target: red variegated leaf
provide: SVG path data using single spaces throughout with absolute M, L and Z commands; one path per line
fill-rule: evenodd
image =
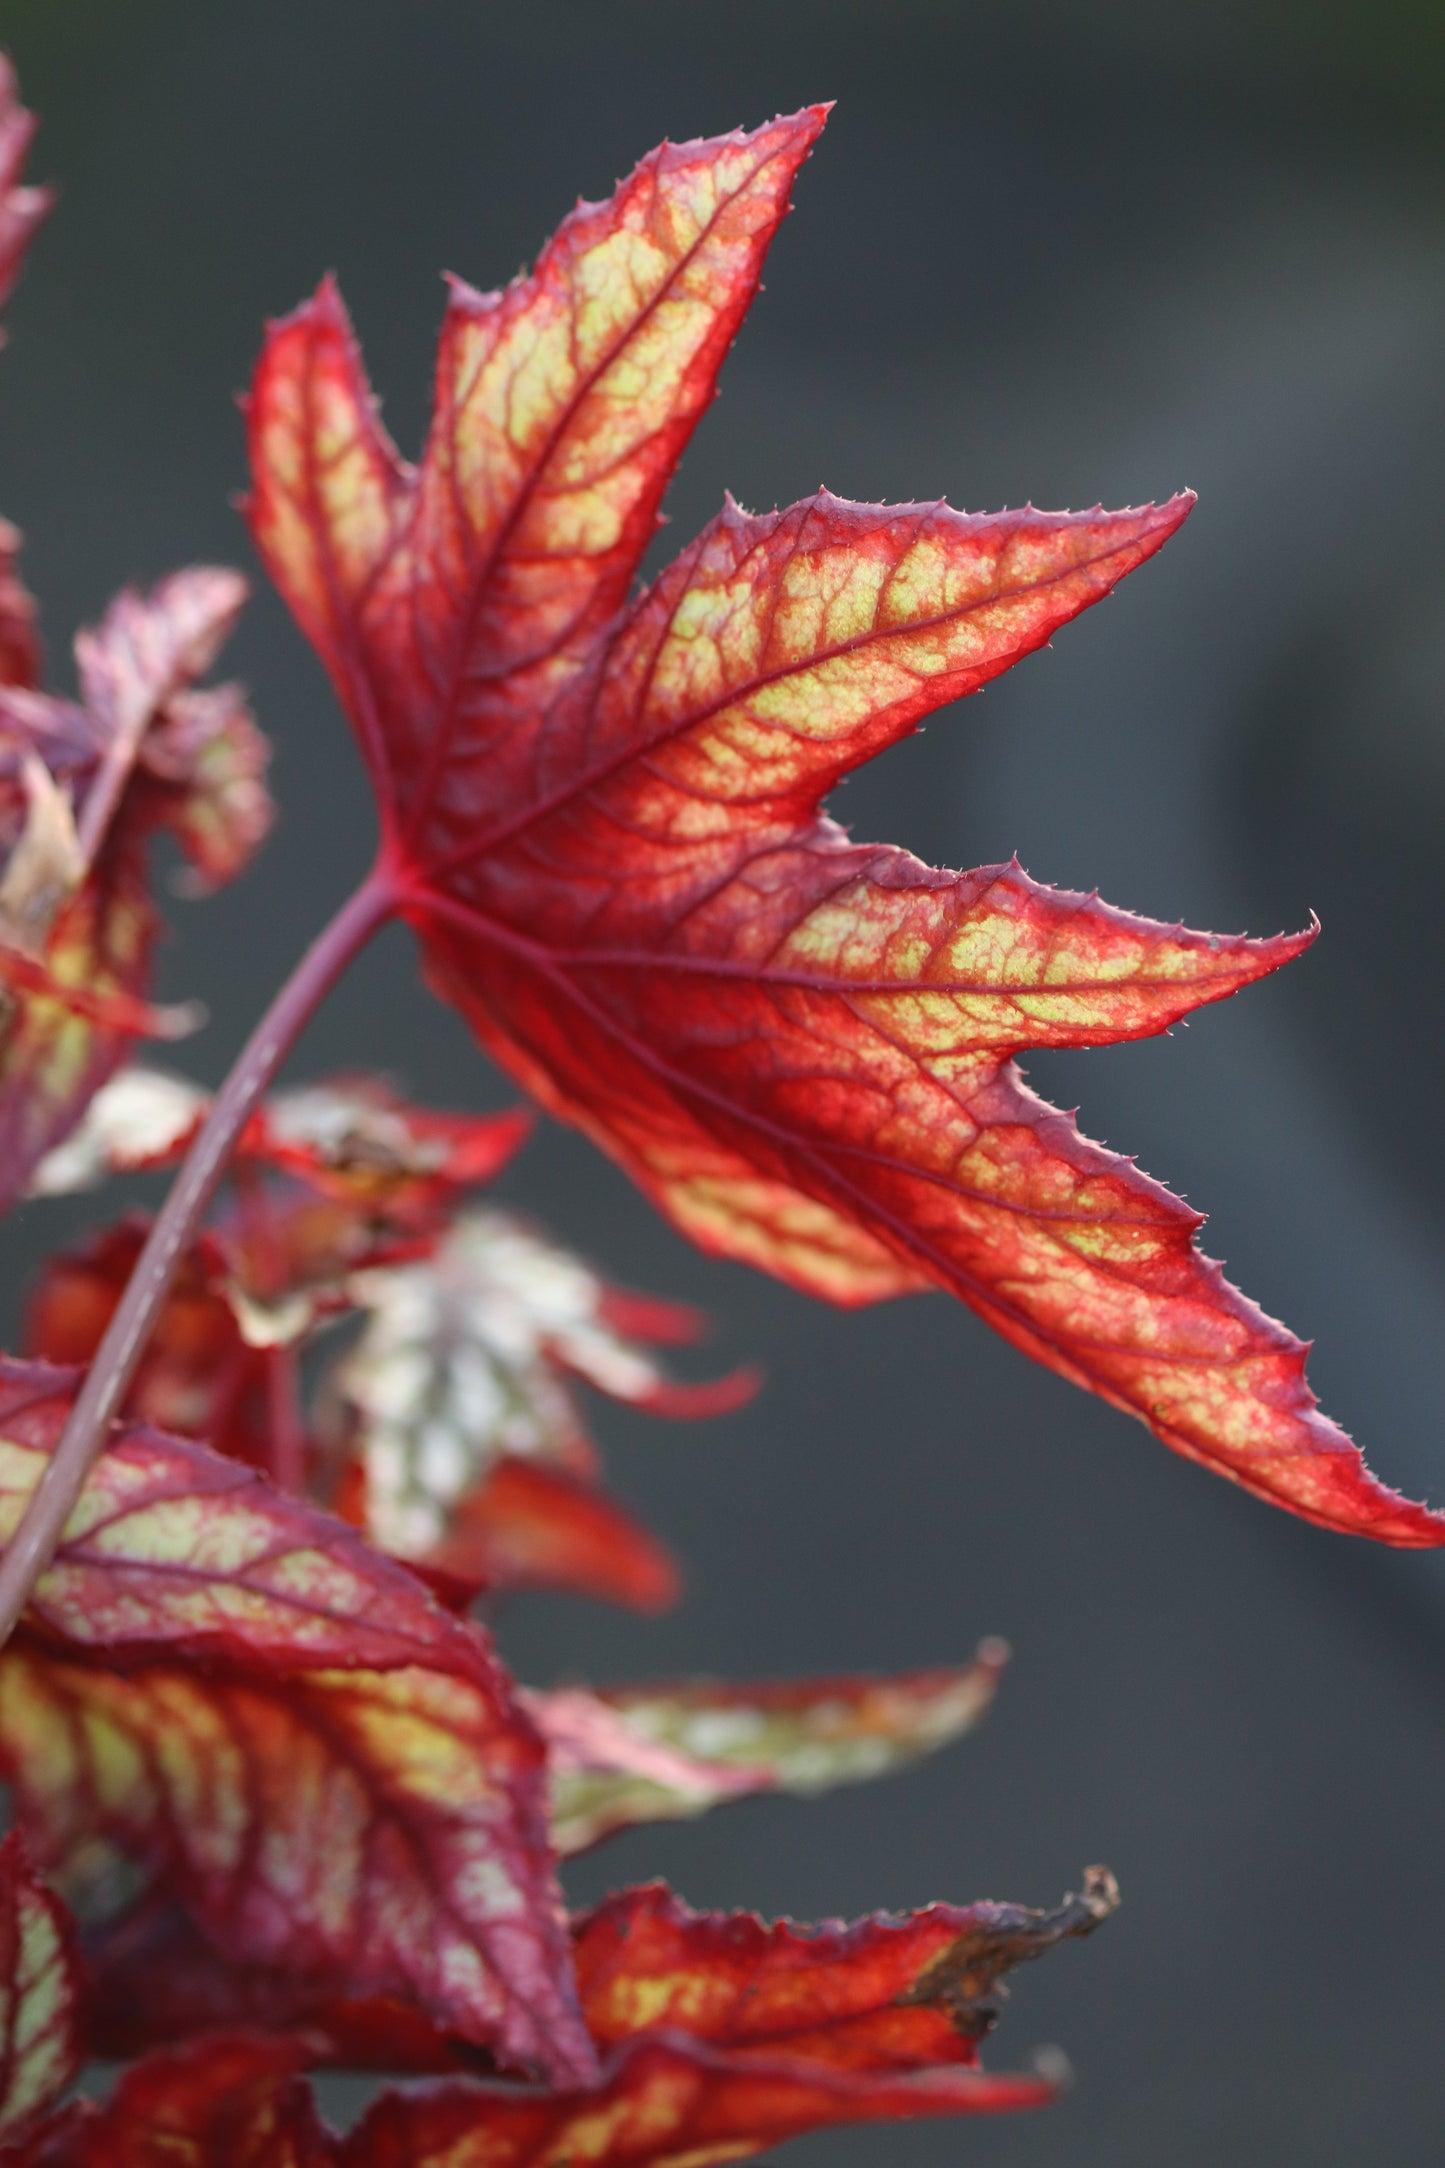
M 588 2071 L 591 2055 L 575 2011 L 541 1808 L 541 1746 L 481 1633 L 441 1612 L 410 1575 L 380 1558 L 342 1524 L 200 1446 L 136 1426 L 119 1431 L 101 1458 L 0 1667 L 0 1746 L 22 1829 L 88 1924 L 127 1906 L 147 1887 L 174 1893 L 229 1955 L 300 1971 L 335 1991 L 405 1993 L 451 2028 L 560 2079 Z M 7 1368 L 0 1414 L 0 1538 L 12 1533 L 69 1409 L 70 1380 L 40 1365 Z
M 76 2075 L 83 2058 L 80 2021 L 81 1975 L 69 1919 L 62 1905 L 30 1868 L 19 1833 L 12 1831 L 0 1846 L 0 2150 L 19 2142 Z
M 335 2168 L 335 2142 L 319 2118 L 309 2089 L 298 2073 L 303 2059 L 294 2045 L 281 2040 L 236 2034 L 213 2037 L 177 2053 L 156 2056 L 124 2073 L 107 2104 L 78 2103 L 18 2156 L 14 2168 Z
M 753 1914 L 694 1913 L 660 1882 L 617 1893 L 574 1924 L 578 1984 L 589 2029 L 601 2047 L 619 2047 L 640 2033 L 665 2028 L 732 2051 L 763 2052 L 781 2046 L 801 2056 L 857 2073 L 977 2060 L 977 2044 L 995 2023 L 1006 1992 L 999 1983 L 1007 1972 L 1067 1938 L 1091 1933 L 1117 1906 L 1118 1892 L 1106 1869 L 1086 1873 L 1084 1891 L 1051 1913 L 991 1902 L 961 1908 L 938 1903 L 909 1916 L 876 1914 L 848 1926 L 835 1922 L 805 1928 L 788 1921 L 767 1924 Z
M 1034 884 L 1015 866 L 937 873 L 897 850 L 852 846 L 819 805 L 846 773 L 1039 646 L 1163 544 L 1193 500 L 1117 513 L 962 515 L 941 504 L 868 507 L 821 495 L 760 519 L 731 505 L 640 599 L 624 605 L 669 471 L 705 400 L 821 111 L 758 132 L 659 150 L 603 206 L 580 206 L 527 277 L 497 296 L 454 290 L 442 337 L 432 427 L 421 466 L 405 467 L 382 431 L 340 301 L 331 287 L 270 332 L 250 400 L 254 533 L 275 579 L 329 666 L 378 788 L 384 834 L 378 875 L 422 940 L 429 976 L 500 1062 L 553 1112 L 589 1132 L 695 1241 L 846 1304 L 936 1285 L 954 1292 L 1024 1351 L 1147 1422 L 1166 1443 L 1314 1521 L 1405 1545 L 1445 1542 L 1445 1522 L 1373 1483 L 1351 1443 L 1315 1411 L 1300 1343 L 1238 1294 L 1193 1246 L 1197 1215 L 1025 1090 L 1011 1057 L 1032 1046 L 1095 1046 L 1158 1032 L 1296 956 L 1312 934 L 1257 941 L 1192 933 Z
M 103 1925 L 108 1913 L 148 1890 L 175 1896 L 226 1956 L 298 1976 L 320 1992 L 401 1995 L 464 2037 L 494 2045 L 500 2062 L 573 2078 L 591 2065 L 586 2038 L 568 2007 L 565 1952 L 554 1937 L 545 1840 L 537 1823 L 520 1833 L 513 1803 L 519 1769 L 504 1733 L 476 1687 L 436 1670 L 311 1669 L 283 1677 L 154 1657 L 120 1672 L 36 1647 L 16 1647 L 0 1667 L 0 1747 L 14 1782 L 23 1828 L 83 1920 Z
M 148 1020 L 140 994 L 147 983 L 158 925 L 139 862 L 129 854 L 91 881 L 60 911 L 50 931 L 40 972 L 12 971 L 10 956 L 0 958 L 0 1210 L 24 1191 L 37 1164 L 68 1132 L 93 1091 L 119 1063 Z M 109 1004 L 109 1014 L 97 1010 L 96 997 Z M 32 959 L 14 957 L 22 967 Z
M 161 829 L 171 831 L 207 886 L 232 877 L 248 861 L 269 825 L 270 805 L 262 780 L 267 750 L 234 687 L 197 693 L 192 681 L 209 667 L 241 608 L 246 586 L 234 572 L 195 567 L 163 582 L 146 598 L 128 590 L 116 599 L 100 626 L 75 642 L 83 698 L 80 704 L 0 685 L 0 840 L 11 844 L 7 890 L 38 830 L 37 775 L 60 807 L 75 805 L 72 855 L 63 868 L 7 902 L 0 934 L 8 950 L 0 971 L 0 1203 L 24 1191 L 44 1155 L 66 1136 L 147 1021 L 144 1005 L 160 923 L 148 890 L 148 840 Z
M 125 1399 L 126 1414 L 204 1441 L 255 1466 L 276 1472 L 267 1442 L 277 1421 L 275 1355 L 291 1358 L 320 1322 L 353 1308 L 352 1277 L 416 1255 L 433 1238 L 404 1211 L 396 1224 L 385 1211 L 296 1184 L 247 1183 L 238 1202 L 185 1252 Z M 26 1312 L 26 1353 L 48 1361 L 85 1365 L 94 1355 L 126 1288 L 150 1229 L 145 1215 L 133 1214 L 72 1250 L 57 1253 L 46 1263 Z M 95 1130 L 50 1154 L 40 1170 L 81 1171 L 94 1162 Z M 289 1481 L 302 1485 L 309 1454 L 288 1459 Z
M 549 1744 L 553 1842 L 562 1855 L 580 1852 L 623 1828 L 644 1822 L 694 1817 L 733 1797 L 774 1790 L 803 1795 L 893 1772 L 973 1729 L 990 1708 L 1009 1653 L 1002 1642 L 986 1641 L 972 1664 L 958 1668 L 740 1685 L 682 1681 L 596 1691 L 571 1688 L 527 1695 L 528 1706 Z
M 677 2168 L 745 2157 L 807 2131 L 848 2123 L 998 2111 L 1043 2104 L 1055 2090 L 1046 2077 L 994 2075 L 977 2068 L 977 2044 L 998 2013 L 1001 1974 L 1068 1936 L 1091 1933 L 1117 1901 L 1111 1878 L 1093 1869 L 1083 1896 L 1046 1915 L 1007 1906 L 934 1907 L 907 1920 L 885 1917 L 806 1930 L 749 1916 L 692 1914 L 660 1886 L 622 1893 L 577 1926 L 578 1969 L 589 2025 L 615 2055 L 601 2090 L 583 2096 L 528 2100 L 457 2082 L 422 2093 L 384 2095 L 340 2149 L 345 2168 L 550 2168 L 583 2158 L 604 2168 Z
M 251 514 L 258 539 L 354 717 L 358 716 L 388 825 L 430 802 L 448 755 L 523 771 L 545 753 L 536 733 L 550 698 L 621 602 L 656 525 L 658 504 L 674 464 L 713 393 L 717 371 L 751 298 L 793 177 L 823 123 L 819 107 L 749 135 L 659 148 L 605 204 L 578 204 L 529 276 L 488 295 L 454 282 L 442 335 L 433 433 L 422 469 L 405 468 L 382 429 L 334 286 L 272 330 L 249 410 L 257 453 Z M 463 685 L 494 712 L 499 732 L 490 746 L 454 735 L 456 695 Z
M 204 895 L 229 883 L 245 870 L 270 831 L 275 812 L 265 778 L 270 758 L 269 744 L 251 719 L 241 688 L 233 684 L 176 694 L 149 735 L 141 754 L 144 792 L 158 824 L 166 826 L 190 863 L 190 874 L 178 884 L 185 893 Z

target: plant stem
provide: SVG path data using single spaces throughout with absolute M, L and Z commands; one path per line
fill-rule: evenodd
M 182 1258 L 199 1225 L 241 1129 L 310 1016 L 348 964 L 392 911 L 395 891 L 378 868 L 320 933 L 276 996 L 227 1077 L 169 1193 L 86 1376 L 66 1426 L 0 1564 L 0 1646 L 7 1639 L 38 1578 L 48 1564 L 96 1456 L 121 1405 Z
M 307 1472 L 307 1444 L 298 1391 L 298 1360 L 296 1347 L 287 1344 L 266 1349 L 266 1372 L 268 1420 L 270 1435 L 269 1473 L 276 1486 L 299 1495 L 305 1491 Z

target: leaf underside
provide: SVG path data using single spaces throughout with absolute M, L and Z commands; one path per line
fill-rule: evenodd
M 1013 1059 L 1030 1046 L 1098 1046 L 1157 1032 L 1294 958 L 1313 935 L 1221 939 L 1039 886 L 1015 865 L 944 874 L 892 848 L 854 845 L 819 806 L 846 773 L 1033 650 L 1163 544 L 1193 500 L 1117 513 L 962 515 L 941 504 L 858 506 L 827 494 L 759 518 L 732 505 L 641 595 L 626 599 L 674 463 L 704 407 L 823 112 L 814 108 L 750 134 L 660 148 L 603 204 L 579 205 L 529 274 L 495 295 L 453 285 L 441 338 L 432 426 L 420 466 L 403 463 L 381 426 L 339 296 L 331 285 L 270 331 L 249 400 L 253 530 L 273 577 L 328 666 L 375 783 L 383 821 L 382 872 L 422 943 L 428 975 L 493 1055 L 553 1113 L 590 1133 L 694 1241 L 845 1304 L 941 1285 L 1028 1354 L 1144 1421 L 1168 1444 L 1309 1519 L 1398 1544 L 1439 1544 L 1445 1523 L 1373 1482 L 1349 1440 L 1315 1410 L 1299 1341 L 1243 1298 L 1195 1248 L 1196 1213 L 1026 1090 Z

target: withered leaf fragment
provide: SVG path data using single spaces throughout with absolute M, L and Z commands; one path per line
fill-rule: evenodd
M 382 1559 L 342 1524 L 200 1445 L 128 1425 L 97 1463 L 60 1546 L 0 1664 L 0 1752 L 31 1849 L 90 1928 L 152 1891 L 183 1904 L 226 1955 L 302 1973 L 335 1993 L 404 1992 L 444 2025 L 558 2081 L 588 2075 L 594 2056 L 578 2018 L 542 1809 L 542 1748 L 481 1632 L 445 1615 L 406 1571 Z M 0 1538 L 9 1539 L 65 1419 L 74 1379 L 40 1365 L 6 1365 L 0 1397 Z
M 384 431 L 334 286 L 270 329 L 249 399 L 253 532 L 274 579 L 329 668 L 375 784 L 383 829 L 377 876 L 420 938 L 431 984 L 462 1011 L 487 1049 L 553 1113 L 585 1129 L 697 1243 L 845 1304 L 946 1287 L 1025 1352 L 1146 1422 L 1166 1443 L 1313 1521 L 1401 1545 L 1445 1542 L 1445 1522 L 1373 1482 L 1349 1439 L 1316 1412 L 1299 1341 L 1243 1298 L 1193 1246 L 1199 1215 L 1026 1090 L 1013 1057 L 1031 1047 L 1092 1047 L 1156 1033 L 1296 957 L 1314 935 L 1220 939 L 1039 886 L 1013 864 L 942 873 L 890 847 L 855 845 L 819 808 L 848 772 L 1038 647 L 1159 548 L 1189 512 L 1191 497 L 1121 512 L 960 514 L 942 503 L 864 506 L 828 494 L 758 517 L 731 503 L 646 592 L 627 600 L 675 461 L 702 410 L 824 111 L 814 107 L 753 132 L 658 148 L 605 203 L 578 205 L 528 274 L 492 295 L 453 284 L 440 343 L 432 424 L 421 464 L 406 465 Z
M 381 1079 L 370 1076 L 341 1076 L 271 1094 L 248 1122 L 237 1142 L 234 1157 L 292 1175 L 348 1203 L 383 1203 L 390 1209 L 415 1202 L 451 1203 L 464 1188 L 492 1180 L 523 1145 L 533 1124 L 521 1107 L 498 1114 L 457 1114 L 411 1105 Z M 70 1137 L 37 1168 L 30 1193 L 58 1195 L 94 1187 L 111 1175 L 161 1168 L 181 1157 L 213 1103 L 210 1092 L 174 1073 L 137 1061 L 120 1070 L 95 1094 Z
M 672 1594 L 672 1575 L 658 1547 L 589 1488 L 598 1468 L 571 1380 L 658 1415 L 700 1416 L 726 1412 L 752 1397 L 758 1378 L 747 1370 L 698 1386 L 671 1379 L 641 1342 L 692 1323 L 691 1313 L 644 1298 L 619 1297 L 574 1254 L 513 1213 L 485 1208 L 462 1215 L 427 1258 L 353 1277 L 353 1298 L 369 1313 L 362 1336 L 331 1373 L 327 1394 L 346 1419 L 364 1471 L 364 1516 L 371 1535 L 384 1549 L 498 1586 L 572 1585 L 655 1608 Z M 622 1547 L 614 1573 L 602 1553 L 614 1536 Z M 530 1480 L 524 1462 L 537 1464 L 538 1480 Z
M 220 568 L 194 568 L 168 578 L 146 597 L 127 590 L 113 602 L 101 624 L 75 641 L 82 699 L 75 703 L 18 685 L 0 686 L 0 840 L 11 848 L 6 884 L 37 857 L 37 821 L 75 820 L 68 872 L 52 842 L 39 886 L 26 879 L 0 934 L 0 1205 L 25 1192 L 41 1160 L 69 1133 L 139 1033 L 171 1036 L 190 1026 L 184 1013 L 158 1014 L 146 1004 L 160 923 L 148 887 L 148 840 L 162 830 L 172 833 L 204 887 L 230 880 L 247 865 L 270 825 L 271 803 L 263 781 L 268 752 L 237 687 L 195 688 L 235 621 L 246 592 L 240 576 Z

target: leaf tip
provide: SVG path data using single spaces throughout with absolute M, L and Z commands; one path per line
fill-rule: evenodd
M 1150 508 L 1158 513 L 1160 523 L 1170 535 L 1179 528 L 1193 511 L 1198 501 L 1197 493 L 1192 489 L 1186 488 L 1160 504 Z

